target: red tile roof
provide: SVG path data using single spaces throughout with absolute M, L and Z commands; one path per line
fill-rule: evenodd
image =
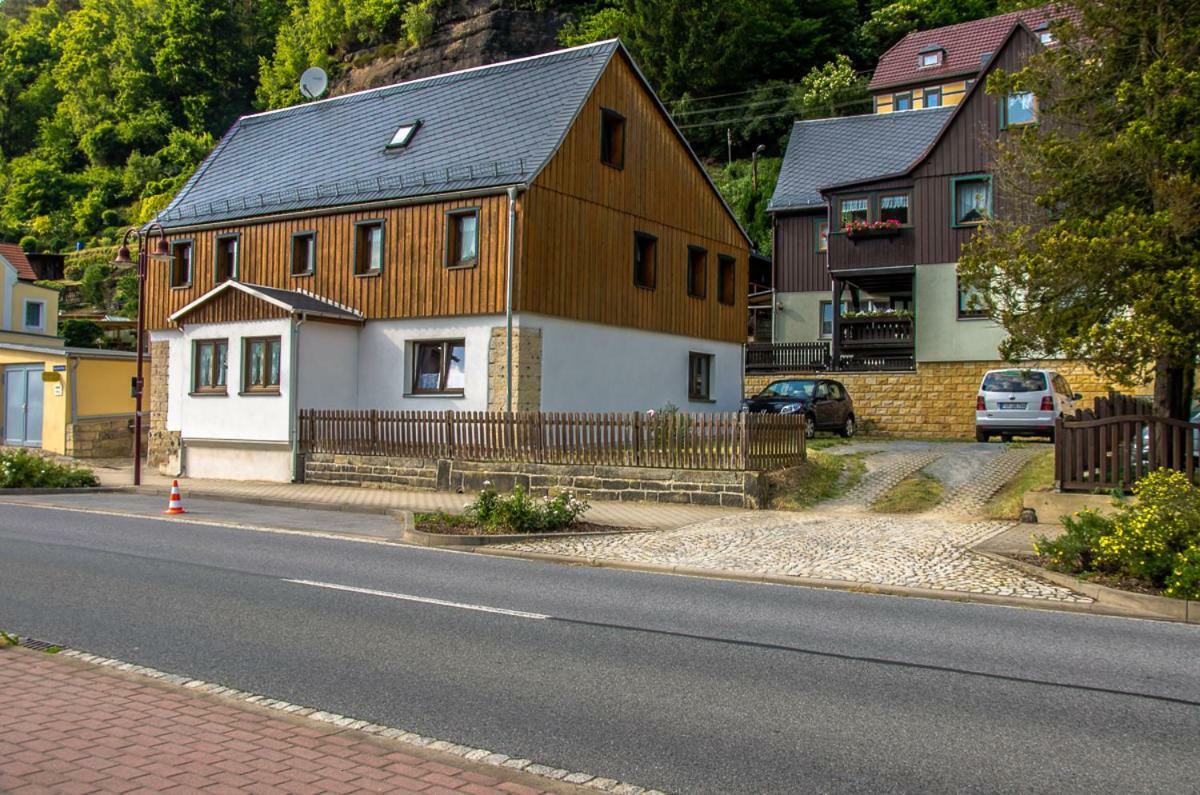
M 1039 8 L 1025 9 L 997 16 L 929 30 L 912 32 L 891 48 L 880 58 L 869 86 L 872 91 L 889 87 L 930 82 L 957 76 L 978 74 L 982 67 L 982 56 L 998 49 L 1016 22 L 1021 21 L 1035 33 L 1046 24 L 1063 19 L 1078 19 L 1078 10 L 1052 4 Z M 944 49 L 943 61 L 940 66 L 921 69 L 918 65 L 918 53 L 937 48 Z
M 20 246 L 9 243 L 0 243 L 0 256 L 14 267 L 20 280 L 34 281 L 38 278 Z

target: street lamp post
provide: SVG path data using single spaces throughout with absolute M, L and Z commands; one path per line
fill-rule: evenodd
M 136 344 L 136 375 L 133 387 L 135 400 L 134 485 L 141 486 L 142 428 L 143 414 L 145 330 L 145 296 L 149 257 L 159 260 L 169 260 L 171 256 L 164 228 L 155 221 L 142 228 L 134 227 L 127 230 L 114 262 L 118 265 L 132 264 L 129 247 L 130 239 L 136 239 L 138 246 L 137 273 L 138 283 L 138 294 Z M 153 253 L 149 251 L 150 241 L 158 237 Z

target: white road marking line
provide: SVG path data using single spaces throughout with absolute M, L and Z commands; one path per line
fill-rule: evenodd
M 553 617 L 548 615 L 488 606 L 454 602 L 432 598 L 324 582 L 283 578 L 285 582 L 388 598 L 447 607 L 505 615 L 513 617 L 537 620 L 547 620 Z

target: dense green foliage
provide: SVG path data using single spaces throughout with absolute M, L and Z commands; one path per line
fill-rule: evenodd
M 1071 573 L 1104 575 L 1134 579 L 1162 589 L 1165 595 L 1179 598 L 1200 599 L 1200 490 L 1191 483 L 1185 473 L 1162 469 L 1153 472 L 1133 486 L 1137 502 L 1120 506 L 1115 516 L 1107 518 L 1090 511 L 1063 519 L 1065 534 L 1054 540 L 1040 538 L 1035 545 L 1036 552 L 1051 568 Z
M 522 486 L 518 485 L 510 495 L 500 495 L 493 489 L 487 486 L 466 509 L 466 516 L 475 523 L 484 533 L 547 533 L 567 530 L 589 509 L 588 502 L 577 499 L 567 491 L 552 497 L 548 496 L 538 500 L 530 496 Z
M 1010 333 L 1001 348 L 1015 360 L 1051 351 L 1092 361 L 1102 373 L 1119 381 L 1138 381 L 1154 370 L 1159 412 L 1186 418 L 1200 338 L 1200 160 L 1200 6 L 1194 3 L 1166 4 L 1141 0 L 1114 0 L 1101 4 L 1072 0 L 1083 16 L 1077 31 L 1061 31 L 1062 45 L 1039 54 L 1020 73 L 994 75 L 987 86 L 991 92 L 1032 91 L 1038 98 L 1042 123 L 1002 141 L 996 172 L 998 195 L 1014 204 L 968 246 L 960 271 L 966 283 L 990 294 L 992 313 Z
M 0 488 L 77 488 L 98 486 L 99 482 L 91 470 L 74 465 L 59 463 L 51 459 L 22 449 L 0 451 Z
M 253 4 L 221 0 L 0 0 L 0 239 L 17 240 L 30 249 L 69 250 L 78 245 L 112 245 L 123 226 L 151 218 L 180 187 L 235 117 L 251 110 L 299 103 L 298 76 L 306 67 L 320 64 L 336 76 L 350 64 L 398 52 L 426 40 L 436 30 L 440 0 L 261 0 Z M 701 156 L 714 160 L 743 158 L 761 144 L 769 157 L 780 155 L 793 117 L 866 111 L 864 75 L 880 52 L 910 29 L 980 17 L 1017 0 L 697 0 L 541 0 L 513 8 L 564 12 L 574 20 L 561 35 L 570 45 L 621 35 Z M 743 189 L 745 167 L 735 166 L 720 182 L 738 192 L 731 198 L 749 227 L 762 231 L 761 196 L 748 197 Z

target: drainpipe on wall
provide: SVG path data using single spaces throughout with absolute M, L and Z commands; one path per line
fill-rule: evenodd
M 68 354 L 66 358 L 68 365 L 67 375 L 69 379 L 69 396 L 70 418 L 71 424 L 75 425 L 78 419 L 77 400 L 77 385 L 76 381 L 79 364 L 79 359 Z
M 508 413 L 512 413 L 513 383 L 513 302 L 517 201 L 520 190 L 517 186 L 508 187 L 508 216 L 506 266 L 506 349 L 505 406 Z
M 291 324 L 289 350 L 289 398 L 290 402 L 289 415 L 289 438 L 291 445 L 291 482 L 298 482 L 298 469 L 299 451 L 298 428 L 299 397 L 298 390 L 298 354 L 299 328 L 305 321 L 305 316 L 301 315 L 298 320 L 293 317 Z

